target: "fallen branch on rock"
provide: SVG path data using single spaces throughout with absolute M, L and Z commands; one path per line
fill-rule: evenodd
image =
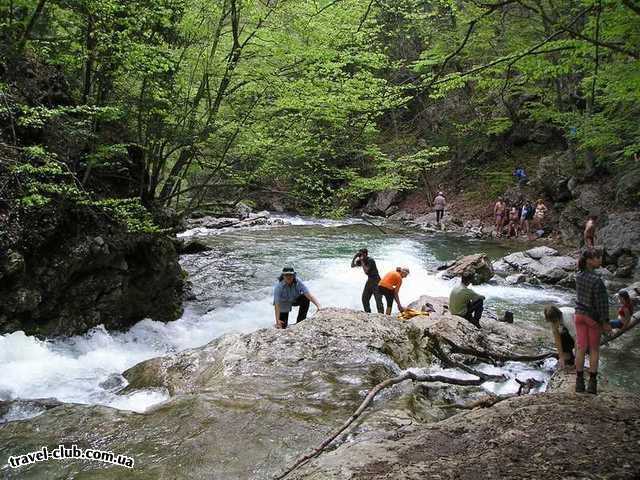
M 281 480 L 300 467 L 319 455 L 355 421 L 359 418 L 364 411 L 372 402 L 379 392 L 385 389 L 408 380 L 419 382 L 428 382 L 433 383 L 437 382 L 463 386 L 478 386 L 485 382 L 482 378 L 474 379 L 459 379 L 440 375 L 418 374 L 408 371 L 400 375 L 386 380 L 373 387 L 364 400 L 352 416 L 340 427 L 326 439 L 316 449 L 300 458 L 290 467 L 285 472 L 273 478 L 276 480 Z
M 465 347 L 458 345 L 443 337 L 441 337 L 451 348 L 452 353 L 459 353 L 487 359 L 493 362 L 519 361 L 526 362 L 543 360 L 549 358 L 557 358 L 557 353 L 553 352 L 544 353 L 544 354 L 531 355 L 509 354 L 508 355 L 491 352 L 483 350 L 477 350 L 470 347 Z
M 506 395 L 490 395 L 484 396 L 474 401 L 463 404 L 453 404 L 445 405 L 441 408 L 453 408 L 463 410 L 472 410 L 478 408 L 488 408 L 502 401 L 519 396 L 516 394 L 510 394 Z
M 452 359 L 442 348 L 441 344 L 437 338 L 432 338 L 432 350 L 435 355 L 440 361 L 445 368 L 457 368 L 464 371 L 469 374 L 474 375 L 486 381 L 503 381 L 507 378 L 503 375 L 493 375 L 487 374 L 468 366 L 461 362 Z

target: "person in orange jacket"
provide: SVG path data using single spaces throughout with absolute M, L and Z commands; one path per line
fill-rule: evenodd
M 380 292 L 386 300 L 387 304 L 386 311 L 387 316 L 391 314 L 394 298 L 400 312 L 404 311 L 404 308 L 401 303 L 399 297 L 399 291 L 402 284 L 403 278 L 406 278 L 410 272 L 408 268 L 402 267 L 397 267 L 396 270 L 385 274 L 378 284 L 378 287 Z

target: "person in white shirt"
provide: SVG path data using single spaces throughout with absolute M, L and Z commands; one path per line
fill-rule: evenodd
M 573 309 L 566 307 L 561 309 L 551 305 L 547 305 L 544 310 L 545 320 L 550 323 L 558 354 L 558 365 L 561 369 L 575 364 L 575 357 L 574 353 L 576 333 L 575 322 L 575 315 Z

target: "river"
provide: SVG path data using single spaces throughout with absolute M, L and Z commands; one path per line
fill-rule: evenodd
M 200 346 L 227 332 L 248 332 L 273 326 L 272 287 L 282 266 L 294 266 L 322 305 L 361 309 L 360 294 L 365 278 L 361 269 L 351 269 L 349 265 L 353 252 L 366 246 L 382 274 L 398 266 L 406 266 L 412 269 L 401 290 L 401 300 L 406 303 L 424 294 L 446 297 L 457 280 L 442 280 L 436 273 L 437 265 L 461 255 L 483 251 L 494 259 L 515 251 L 517 247 L 459 237 L 395 230 L 383 234 L 379 229 L 355 220 L 342 222 L 289 217 L 290 226 L 217 232 L 191 232 L 212 247 L 210 252 L 182 257 L 182 265 L 189 273 L 196 299 L 188 302 L 181 319 L 167 324 L 145 319 L 126 332 L 108 332 L 99 326 L 84 335 L 42 341 L 19 332 L 0 336 L 0 363 L 4 367 L 0 379 L 0 400 L 54 398 L 64 402 L 104 405 L 141 412 L 168 398 L 167 392 L 145 391 L 123 396 L 115 393 L 127 383 L 120 373 L 146 359 Z M 572 305 L 572 292 L 548 287 L 496 285 L 477 286 L 476 290 L 487 297 L 486 305 L 501 314 L 506 309 L 513 311 L 517 322 L 541 322 L 543 305 L 551 303 L 561 306 Z M 636 334 L 630 340 L 605 350 L 602 370 L 612 383 L 640 391 L 640 376 L 626 365 L 638 364 L 640 342 Z M 551 361 L 539 370 L 515 362 L 504 367 L 513 376 L 523 373 L 546 380 L 553 365 Z M 42 412 L 29 406 L 17 406 L 5 417 L 5 421 L 29 418 Z M 515 389 L 518 385 L 514 381 L 495 388 L 501 393 Z

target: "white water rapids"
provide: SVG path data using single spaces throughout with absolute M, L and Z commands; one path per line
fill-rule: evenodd
M 69 338 L 42 341 L 19 332 L 0 336 L 0 364 L 3 368 L 0 377 L 0 400 L 54 398 L 64 402 L 104 405 L 141 412 L 169 397 L 164 391 L 146 391 L 125 395 L 115 394 L 127 383 L 120 373 L 143 360 L 200 346 L 228 332 L 250 332 L 262 328 L 269 328 L 273 325 L 272 282 L 265 282 L 262 286 L 241 291 L 242 302 L 235 297 L 231 304 L 205 313 L 188 304 L 182 319 L 168 323 L 143 320 L 124 333 L 108 332 L 102 327 L 95 328 L 86 334 Z M 339 240 L 345 243 L 344 253 L 330 255 L 308 251 L 304 263 L 297 258 L 295 267 L 322 305 L 362 309 L 360 295 L 365 279 L 362 270 L 349 267 L 352 252 L 363 244 L 363 238 L 342 235 Z M 423 243 L 414 239 L 394 236 L 382 239 L 376 244 L 367 243 L 381 274 L 401 265 L 410 267 L 411 273 L 402 286 L 400 297 L 405 304 L 423 294 L 447 296 L 456 280 L 446 281 L 438 278 L 425 260 L 430 255 Z M 561 291 L 529 287 L 484 285 L 476 289 L 486 297 L 489 305 L 499 302 L 512 306 L 547 303 L 567 304 L 571 298 Z M 512 378 L 521 373 L 544 380 L 545 373 L 512 362 L 504 367 Z M 12 411 L 4 420 L 30 417 L 40 411 Z M 513 380 L 503 385 L 485 386 L 501 393 L 518 387 Z M 274 258 L 274 264 L 288 264 L 288 258 Z M 279 271 L 272 271 L 265 278 L 275 278 Z M 297 220 L 302 227 L 309 223 Z M 375 303 L 372 298 L 372 306 L 375 312 Z M 311 317 L 315 310 L 312 305 Z

